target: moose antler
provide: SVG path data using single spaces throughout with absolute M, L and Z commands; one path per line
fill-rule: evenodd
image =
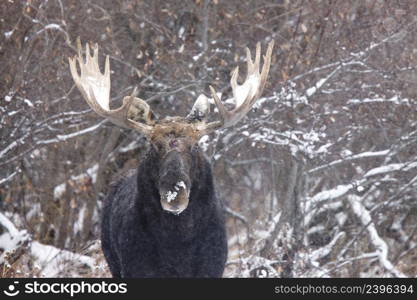
M 110 81 L 110 67 L 109 56 L 106 56 L 104 75 L 101 73 L 98 62 L 98 45 L 94 44 L 93 53 L 91 57 L 89 44 L 86 44 L 85 64 L 83 57 L 80 39 L 78 37 L 77 42 L 78 55 L 73 58 L 69 58 L 70 70 L 76 85 L 82 94 L 89 106 L 98 114 L 108 119 L 117 125 L 122 127 L 134 129 L 144 134 L 149 134 L 152 128 L 153 123 L 151 110 L 148 104 L 144 100 L 135 97 L 136 93 L 136 88 L 130 96 L 124 97 L 122 106 L 117 109 L 110 109 L 109 103 L 111 82 Z M 81 74 L 79 75 L 77 69 L 77 61 L 80 68 Z
M 247 74 L 245 82 L 240 86 L 237 82 L 239 68 L 237 67 L 233 70 L 230 81 L 232 88 L 234 101 L 236 105 L 234 109 L 230 111 L 227 111 L 217 94 L 214 88 L 210 85 L 211 94 L 219 111 L 220 117 L 220 121 L 216 121 L 200 126 L 201 129 L 208 133 L 220 128 L 224 128 L 232 126 L 239 122 L 250 110 L 260 95 L 262 94 L 270 68 L 272 51 L 274 45 L 274 41 L 271 41 L 268 46 L 266 53 L 264 57 L 264 63 L 260 74 L 260 63 L 261 47 L 259 42 L 256 47 L 255 61 L 253 62 L 250 50 L 246 47 L 247 59 Z
M 136 88 L 130 96 L 124 97 L 122 107 L 115 109 L 110 109 L 109 103 L 110 97 L 110 67 L 109 56 L 106 57 L 104 74 L 101 73 L 98 62 L 98 45 L 94 44 L 92 57 L 88 43 L 86 45 L 85 63 L 82 53 L 81 43 L 78 37 L 77 42 L 78 55 L 69 59 L 71 73 L 76 85 L 91 108 L 98 114 L 108 119 L 117 125 L 122 127 L 134 129 L 150 137 L 155 126 L 159 124 L 166 126 L 173 122 L 180 123 L 184 126 L 191 126 L 197 137 L 219 129 L 232 126 L 239 122 L 250 110 L 263 91 L 269 71 L 274 41 L 270 42 L 264 58 L 264 62 L 261 73 L 260 68 L 261 45 L 257 43 L 255 59 L 253 63 L 250 51 L 247 47 L 247 74 L 245 82 L 240 86 L 237 82 L 239 71 L 237 66 L 231 74 L 231 84 L 233 92 L 233 98 L 236 105 L 233 110 L 228 111 L 220 100 L 221 94 L 216 93 L 215 89 L 210 85 L 211 93 L 220 115 L 220 120 L 206 123 L 210 109 L 209 98 L 204 95 L 199 96 L 186 118 L 172 118 L 168 117 L 162 120 L 153 121 L 153 114 L 148 104 L 143 100 L 136 97 Z M 77 62 L 81 72 L 79 75 L 77 68 Z

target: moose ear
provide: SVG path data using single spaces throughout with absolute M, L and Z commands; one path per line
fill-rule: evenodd
M 152 111 L 150 107 L 146 102 L 139 98 L 133 97 L 133 99 L 130 98 L 133 96 L 128 96 L 123 98 L 123 103 L 127 102 L 131 102 L 131 103 L 127 112 L 127 119 L 137 122 L 150 124 L 154 125 L 153 124 L 156 118 Z
M 190 112 L 186 117 L 186 120 L 191 123 L 198 122 L 206 122 L 208 118 L 210 111 L 210 106 L 215 103 L 213 98 L 209 98 L 203 94 L 201 94 L 197 99 L 194 104 Z M 216 93 L 217 98 L 221 98 L 222 94 L 223 93 Z
M 186 120 L 191 123 L 196 122 L 206 121 L 210 112 L 210 107 L 209 98 L 207 97 L 203 94 L 201 94 L 197 99 L 194 104 L 190 112 L 186 117 Z

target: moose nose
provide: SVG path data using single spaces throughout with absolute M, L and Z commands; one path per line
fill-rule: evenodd
M 165 158 L 161 166 L 159 182 L 159 189 L 161 205 L 164 210 L 178 215 L 188 206 L 190 189 L 190 179 L 189 168 L 186 167 L 186 162 L 180 152 L 175 150 L 173 150 L 166 154 Z

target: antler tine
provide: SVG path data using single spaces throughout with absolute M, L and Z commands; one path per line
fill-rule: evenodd
M 255 73 L 259 73 L 260 57 L 261 49 L 261 45 L 259 41 L 256 46 L 255 62 L 252 61 L 252 55 L 250 50 L 247 46 L 246 48 L 247 62 L 247 75 L 246 80 L 248 79 L 250 75 Z
M 226 128 L 234 125 L 240 121 L 250 110 L 263 91 L 270 68 L 272 52 L 274 45 L 274 41 L 271 41 L 268 46 L 265 56 L 263 58 L 264 61 L 261 73 L 259 72 L 260 66 L 261 46 L 258 42 L 256 46 L 255 61 L 252 61 L 252 56 L 250 50 L 246 47 L 247 61 L 247 74 L 245 82 L 240 86 L 237 82 L 239 68 L 237 67 L 233 70 L 230 81 L 236 106 L 233 110 L 227 111 L 217 94 L 214 88 L 210 86 L 211 94 L 219 111 L 220 117 L 220 121 L 215 121 L 204 125 L 202 130 L 205 134 L 222 127 Z
M 89 43 L 86 44 L 85 63 L 83 58 L 81 42 L 79 38 L 77 40 L 77 51 L 78 55 L 69 59 L 70 70 L 75 83 L 89 106 L 99 115 L 108 119 L 117 125 L 122 127 L 134 129 L 144 134 L 149 134 L 153 126 L 153 122 L 151 118 L 152 113 L 148 104 L 140 98 L 136 98 L 136 88 L 131 95 L 123 98 L 123 105 L 117 109 L 110 109 L 109 105 L 111 80 L 110 82 L 110 66 L 109 55 L 106 56 L 104 74 L 101 73 L 98 61 L 98 44 L 93 45 L 93 53 L 91 55 Z M 77 66 L 77 61 L 80 68 L 81 74 L 78 73 Z
M 258 91 L 258 96 L 262 93 L 266 83 L 267 78 L 269 73 L 271 62 L 271 58 L 274 45 L 274 41 L 271 41 L 268 46 L 267 51 L 264 57 L 263 56 L 264 62 L 264 63 L 261 74 L 260 83 L 260 87 Z

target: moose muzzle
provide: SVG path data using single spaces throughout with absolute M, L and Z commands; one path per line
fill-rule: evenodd
M 161 206 L 166 211 L 178 215 L 186 209 L 189 203 L 190 185 L 190 178 L 189 174 L 190 170 L 188 161 L 182 153 L 174 150 L 169 152 L 166 156 L 161 165 L 159 183 L 159 190 Z

